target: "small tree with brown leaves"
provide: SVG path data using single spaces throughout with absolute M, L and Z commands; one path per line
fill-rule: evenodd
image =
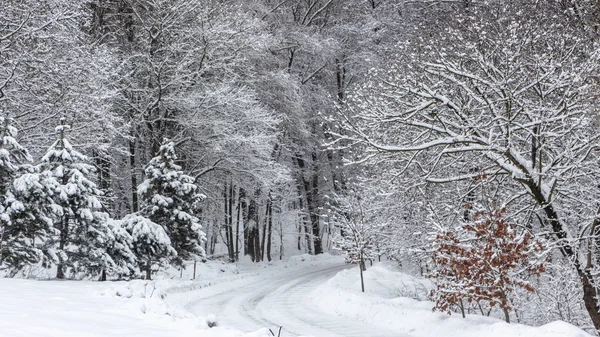
M 509 312 L 513 309 L 509 301 L 509 295 L 519 288 L 533 293 L 534 288 L 527 280 L 527 276 L 538 276 L 544 271 L 543 244 L 526 230 L 522 230 L 504 218 L 505 209 L 489 208 L 475 211 L 473 219 L 453 231 L 440 228 L 433 241 L 432 259 L 437 268 L 431 276 L 437 278 L 437 285 L 431 294 L 435 301 L 435 310 L 451 313 L 450 308 L 455 305 L 459 307 L 464 318 L 464 302 L 488 303 L 492 307 L 497 306 L 502 309 L 506 321 L 510 323 Z

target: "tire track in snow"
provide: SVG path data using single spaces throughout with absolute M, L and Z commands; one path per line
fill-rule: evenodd
M 320 311 L 310 298 L 310 292 L 340 271 L 349 267 L 335 263 L 308 269 L 304 266 L 300 268 L 292 268 L 275 277 L 268 275 L 263 277 L 259 276 L 242 285 L 219 293 L 202 296 L 202 289 L 195 294 L 201 296 L 185 305 L 189 310 L 195 313 L 205 315 L 212 312 L 218 316 L 220 325 L 233 327 L 248 331 L 253 331 L 265 327 L 273 329 L 283 325 L 282 337 L 312 336 L 317 337 L 400 337 L 407 336 L 395 332 L 378 328 L 372 323 L 360 322 L 347 317 L 331 315 Z

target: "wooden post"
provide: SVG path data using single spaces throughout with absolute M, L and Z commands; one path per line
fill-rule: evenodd
M 196 273 L 197 263 L 198 262 L 194 261 L 193 276 L 194 281 L 196 278 Z
M 360 271 L 361 287 L 362 292 L 364 293 L 365 291 L 364 283 L 363 272 L 364 262 L 363 257 L 361 252 L 360 257 L 359 267 Z

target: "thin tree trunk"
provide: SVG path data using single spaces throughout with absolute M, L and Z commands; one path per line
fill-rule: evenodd
M 284 252 L 283 239 L 283 225 L 281 221 L 279 223 L 279 227 L 280 245 L 279 256 L 280 260 L 282 260 Z
M 319 195 L 319 177 L 318 160 L 316 150 L 312 154 L 313 165 L 312 180 L 312 184 L 310 192 L 306 194 L 311 196 L 311 200 L 306 202 L 309 202 L 311 221 L 312 231 L 314 246 L 314 251 L 315 255 L 321 254 L 323 253 L 322 240 L 320 232 L 320 220 L 318 203 Z
M 146 272 L 146 280 L 151 280 L 151 275 L 152 263 L 151 259 L 148 259 L 147 262 L 145 270 Z
M 505 321 L 508 323 L 510 323 L 510 318 L 508 308 L 504 307 L 505 308 L 502 308 L 504 315 Z M 501 295 L 503 300 L 507 300 L 507 298 L 505 293 L 502 289 L 501 291 Z
M 267 252 L 266 251 L 268 261 L 270 262 L 272 260 L 271 256 L 272 238 L 273 217 L 272 210 L 273 209 L 271 200 L 269 197 L 268 210 L 268 214 L 267 219 L 268 217 L 268 223 Z
M 359 271 L 360 269 L 361 290 L 364 294 L 365 291 L 364 280 L 363 274 L 364 262 L 362 254 L 360 256 Z
M 228 204 L 229 213 L 228 216 L 228 221 L 229 234 L 228 241 L 230 244 L 228 248 L 230 262 L 234 262 L 235 260 L 235 250 L 233 236 L 233 206 L 234 192 L 234 188 L 233 183 L 230 183 L 229 195 Z
M 262 260 L 261 257 L 260 240 L 259 211 L 259 207 L 255 200 L 254 222 L 253 234 L 254 242 L 254 250 L 255 262 L 258 262 Z M 259 193 L 257 190 L 255 193 L 255 199 L 256 200 L 258 200 Z
M 248 209 L 248 252 L 253 262 L 258 262 L 258 256 L 256 253 L 257 248 L 256 245 L 256 241 L 257 229 L 258 225 L 255 220 L 256 220 L 256 214 L 257 212 L 255 199 L 250 199 Z
M 249 211 L 246 199 L 246 193 L 244 189 L 240 188 L 239 194 L 240 202 L 240 206 L 242 210 L 242 217 L 241 217 L 243 233 L 243 246 L 244 256 L 249 255 L 249 232 L 248 223 Z
M 131 195 L 132 199 L 131 210 L 134 213 L 139 210 L 138 202 L 137 187 L 138 185 L 136 167 L 136 149 L 135 138 L 132 138 L 129 142 L 129 159 L 131 179 Z
M 263 225 L 262 237 L 261 244 L 261 250 L 260 248 L 261 254 L 261 261 L 264 261 L 264 257 L 266 252 L 266 243 L 267 231 L 269 215 L 269 210 L 270 196 L 267 202 L 267 203 L 265 211 L 265 217 Z
M 214 221 L 212 229 L 211 246 L 210 249 L 210 255 L 214 255 L 215 253 L 216 245 L 218 242 L 218 237 L 217 232 L 219 227 L 216 219 L 214 219 Z
M 464 308 L 464 304 L 462 299 L 460 299 L 459 303 L 459 307 L 461 311 L 462 318 L 466 318 L 466 316 Z
M 302 239 L 302 229 L 303 225 L 304 224 L 300 223 L 298 225 L 298 232 L 297 247 L 298 251 L 301 251 L 302 249 L 301 245 Z
M 228 192 L 227 183 L 225 183 L 223 191 L 224 212 L 224 216 L 225 238 L 225 242 L 228 252 L 229 258 L 231 249 L 230 248 L 232 243 L 230 242 L 229 241 L 229 231 L 230 229 L 228 225 L 229 223 L 228 215 L 229 217 L 228 207 L 229 203 L 228 202 Z
M 238 198 L 237 210 L 236 227 L 235 251 L 235 260 L 239 262 L 239 247 L 240 237 L 239 237 L 241 209 L 241 195 L 239 195 Z
M 68 216 L 66 215 L 65 214 L 61 220 L 60 234 L 59 251 L 63 252 L 68 236 Z M 64 279 L 65 277 L 65 273 L 64 269 L 65 267 L 61 256 L 60 261 L 57 265 L 57 273 L 56 278 L 59 279 Z
M 254 255 L 255 253 L 255 262 L 259 262 L 262 261 L 260 245 L 260 232 L 258 224 L 254 229 L 255 231 L 254 237 L 255 241 L 254 246 L 255 250 Z

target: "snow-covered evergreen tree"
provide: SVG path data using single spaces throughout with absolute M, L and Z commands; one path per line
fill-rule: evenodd
M 58 262 L 53 238 L 60 233 L 54 228 L 54 219 L 62 215 L 62 209 L 53 202 L 52 198 L 59 183 L 47 172 L 41 173 L 34 167 L 29 167 L 27 172 L 15 179 L 11 187 L 10 196 L 7 200 L 7 213 L 11 223 L 5 229 L 5 250 L 3 263 L 9 267 L 12 273 L 16 273 L 28 265 L 32 265 L 42 262 L 43 267 L 48 267 L 53 263 Z
M 10 124 L 10 118 L 0 116 L 0 198 L 4 198 L 8 192 L 19 168 L 19 165 L 31 160 L 29 153 L 24 147 L 20 145 L 16 139 L 17 135 L 17 129 Z
M 42 158 L 42 168 L 57 180 L 58 184 L 54 196 L 54 202 L 62 208 L 62 215 L 56 222 L 56 226 L 60 231 L 58 246 L 60 252 L 57 273 L 57 278 L 65 278 L 65 267 L 70 267 L 73 273 L 84 272 L 89 275 L 98 275 L 106 270 L 113 270 L 114 262 L 106 250 L 111 236 L 107 225 L 108 215 L 102 211 L 102 206 L 98 198 L 103 194 L 87 176 L 93 172 L 94 168 L 86 163 L 87 159 L 84 155 L 74 149 L 66 137 L 70 127 L 62 120 L 61 125 L 56 128 L 58 137 Z
M 133 214 L 126 217 L 120 221 L 122 229 L 126 230 L 127 235 L 131 238 L 130 244 L 131 250 L 137 259 L 139 265 L 145 272 L 145 278 L 150 280 L 153 267 L 157 267 L 177 257 L 177 253 L 171 245 L 171 240 L 163 227 L 142 216 Z
M 111 257 L 115 264 L 112 274 L 117 276 L 119 278 L 131 278 L 139 273 L 139 265 L 138 258 L 134 250 L 134 238 L 128 230 L 127 227 L 127 223 L 123 220 L 110 220 L 108 223 L 110 237 L 107 246 L 107 252 Z
M 176 164 L 175 143 L 165 139 L 156 157 L 151 160 L 145 170 L 146 179 L 138 188 L 138 193 L 143 199 L 140 214 L 155 223 L 161 225 L 169 236 L 171 244 L 177 253 L 177 257 L 171 261 L 175 264 L 181 266 L 185 260 L 202 257 L 206 254 L 201 244 L 206 239 L 199 220 L 195 215 L 194 208 L 204 197 L 199 191 L 194 178 L 185 174 L 180 166 Z
M 11 119 L 0 115 L 0 265 L 9 255 L 13 258 L 13 248 L 8 248 L 8 243 L 9 235 L 13 236 L 11 225 L 11 221 L 8 209 L 8 201 L 12 199 L 11 186 L 18 173 L 19 168 L 22 163 L 31 160 L 29 154 L 25 148 L 19 144 L 16 139 L 17 135 L 17 130 L 14 126 L 10 125 Z

